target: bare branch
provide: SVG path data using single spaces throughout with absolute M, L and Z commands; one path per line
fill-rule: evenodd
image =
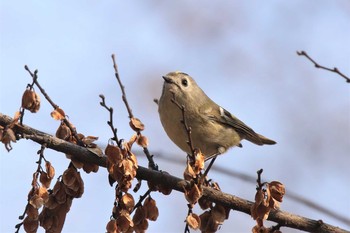
M 338 68 L 334 67 L 333 69 L 325 67 L 325 66 L 320 65 L 315 61 L 304 51 L 297 51 L 297 54 L 300 56 L 304 56 L 314 64 L 316 68 L 324 69 L 325 70 L 336 73 L 345 79 L 347 83 L 350 83 L 350 78 L 348 77 L 338 70 Z
M 31 76 L 33 80 L 33 83 L 38 87 L 40 91 L 48 102 L 50 103 L 54 110 L 58 109 L 59 107 L 58 105 L 54 103 L 46 92 L 41 86 L 38 81 L 38 75 L 37 77 L 38 70 L 35 70 L 34 73 L 31 72 L 27 65 L 25 65 L 25 68 Z M 77 132 L 75 128 L 66 118 L 66 116 L 63 117 L 65 118 L 61 120 L 68 126 L 71 131 L 73 136 L 76 140 L 79 145 L 84 145 L 83 143 L 78 136 Z M 31 88 L 33 85 L 32 83 Z
M 115 76 L 121 89 L 122 93 L 122 99 L 124 102 L 128 112 L 130 120 L 132 118 L 133 118 L 132 110 L 131 109 L 129 105 L 126 97 L 125 88 L 121 82 L 119 75 L 118 69 L 117 66 L 115 59 L 115 55 L 113 53 L 112 55 L 113 65 L 115 72 Z
M 50 148 L 60 152 L 74 154 L 76 158 L 82 161 L 92 163 L 101 166 L 106 167 L 106 156 L 99 157 L 97 156 L 86 148 L 57 138 L 51 135 L 42 132 L 25 125 L 16 124 L 14 128 L 15 132 L 22 135 L 26 138 L 34 141 L 40 144 L 46 143 L 47 148 Z M 343 229 L 325 223 L 321 220 L 315 220 L 296 215 L 280 210 L 271 210 L 268 220 L 276 222 L 282 227 L 288 227 L 310 232 L 331 233 L 329 232 L 341 233 L 350 232 Z M 237 211 L 249 214 L 253 202 L 219 191 L 209 187 L 203 187 L 203 196 L 214 202 Z M 136 178 L 149 181 L 156 184 L 162 184 L 180 192 L 184 192 L 184 187 L 190 186 L 189 182 L 160 171 L 156 171 L 140 166 L 139 165 Z M 5 126 L 12 122 L 12 118 L 1 113 L 0 114 L 0 125 Z
M 118 70 L 117 65 L 115 60 L 115 56 L 113 53 L 112 56 L 113 65 L 115 72 L 115 76 L 117 79 L 117 80 L 122 92 L 122 99 L 125 104 L 127 110 L 129 115 L 130 120 L 133 120 L 134 116 L 133 117 L 132 111 L 126 97 L 125 88 L 120 79 Z M 143 147 L 144 154 L 145 154 L 149 162 L 149 167 L 153 169 L 153 170 L 157 170 L 159 169 L 157 164 L 154 162 L 153 157 L 153 156 L 149 151 L 147 147 Z M 137 134 L 141 136 L 141 131 L 139 130 L 137 130 Z
M 110 127 L 112 131 L 114 136 L 113 136 L 112 140 L 116 141 L 118 145 L 118 147 L 121 147 L 121 143 L 122 141 L 118 139 L 117 132 L 117 128 L 114 127 L 113 120 L 113 109 L 112 107 L 108 107 L 105 102 L 105 98 L 104 95 L 100 94 L 99 96 L 101 99 L 100 105 L 106 109 L 109 113 L 109 117 L 110 117 L 109 121 L 107 121 L 107 123 Z

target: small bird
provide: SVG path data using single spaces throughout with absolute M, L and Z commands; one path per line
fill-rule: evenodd
M 185 73 L 177 71 L 178 72 L 171 72 L 163 76 L 164 82 L 162 93 L 158 103 L 158 110 L 161 122 L 165 131 L 171 140 L 180 148 L 188 154 L 192 153 L 190 147 L 187 142 L 188 140 L 188 135 L 182 122 L 183 117 L 182 112 L 172 101 L 173 99 L 185 108 L 185 118 L 187 123 L 191 128 L 191 137 L 194 148 L 198 148 L 205 155 L 205 159 L 208 160 L 226 152 L 230 148 L 235 146 L 242 147 L 241 140 L 245 139 L 255 144 L 260 145 L 268 144 L 269 145 L 276 144 L 276 142 L 257 133 L 243 122 L 229 112 L 212 101 L 197 84 L 192 77 Z

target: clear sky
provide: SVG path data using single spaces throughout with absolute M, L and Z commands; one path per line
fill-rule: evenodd
M 260 133 L 277 141 L 278 145 L 259 147 L 244 140 L 242 149 L 234 148 L 217 160 L 215 166 L 254 176 L 257 169 L 264 168 L 263 179 L 278 180 L 285 184 L 287 190 L 310 200 L 349 219 L 350 203 L 350 156 L 350 86 L 341 77 L 329 72 L 316 69 L 307 59 L 296 55 L 296 51 L 304 50 L 322 65 L 338 68 L 350 76 L 350 2 L 346 0 L 274 1 L 197 1 L 134 1 L 15 1 L 0 0 L 0 112 L 12 116 L 20 106 L 22 93 L 31 78 L 23 68 L 26 63 L 33 70 L 38 69 L 40 82 L 50 96 L 66 113 L 79 132 L 100 137 L 99 142 L 103 147 L 112 135 L 107 125 L 108 113 L 100 107 L 98 94 L 104 94 L 108 104 L 114 106 L 119 138 L 129 139 L 132 135 L 127 116 L 115 78 L 110 55 L 115 52 L 120 72 L 133 113 L 146 124 L 145 134 L 151 143 L 149 147 L 161 169 L 181 177 L 185 165 L 185 154 L 173 144 L 163 131 L 153 99 L 160 96 L 162 85 L 161 76 L 171 71 L 180 70 L 190 74 L 211 98 Z M 4 148 L 0 148 L 0 232 L 13 232 L 19 215 L 23 212 L 33 173 L 36 168 L 38 144 L 23 140 L 13 145 L 14 149 L 8 154 Z M 82 174 L 85 184 L 85 193 L 81 199 L 75 199 L 66 221 L 64 232 L 103 232 L 112 210 L 114 191 L 108 184 L 107 173 L 103 168 L 96 174 Z M 149 232 L 183 232 L 187 207 L 182 193 L 173 192 L 169 197 L 156 193 L 151 196 L 157 201 L 160 213 L 158 221 L 149 223 Z M 251 200 L 254 199 L 255 185 L 213 171 L 210 177 L 219 182 L 223 191 Z M 24 123 L 48 133 L 55 133 L 59 123 L 50 117 L 51 106 L 42 97 L 42 106 L 38 114 L 26 113 Z M 306 207 L 286 197 L 280 208 L 286 211 L 316 219 L 348 229 L 349 225 Z M 231 212 L 230 218 L 221 228 L 220 232 L 249 232 L 255 222 L 246 214 Z M 70 162 L 62 154 L 48 150 L 44 153 L 60 175 Z M 164 159 L 157 159 L 157 154 L 164 157 L 176 156 L 181 162 L 175 165 Z M 139 157 L 139 164 L 147 166 L 146 160 Z M 282 232 L 298 232 L 293 229 Z

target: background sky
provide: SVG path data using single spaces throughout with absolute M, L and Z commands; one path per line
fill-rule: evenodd
M 297 56 L 296 51 L 304 50 L 322 65 L 339 68 L 344 74 L 350 75 L 350 2 L 346 0 L 274 1 L 182 1 L 66 1 L 10 1 L 0 0 L 0 112 L 12 116 L 20 107 L 22 93 L 31 79 L 23 67 L 26 63 L 32 71 L 38 69 L 39 81 L 55 103 L 63 109 L 78 131 L 86 135 L 99 136 L 99 143 L 104 146 L 112 135 L 106 123 L 109 115 L 99 104 L 99 94 L 105 94 L 107 103 L 115 108 L 114 117 L 120 138 L 128 139 L 133 135 L 128 125 L 128 118 L 114 74 L 110 55 L 115 52 L 120 74 L 133 112 L 146 126 L 144 133 L 150 140 L 149 148 L 160 168 L 181 177 L 185 166 L 185 154 L 168 139 L 160 123 L 154 99 L 160 97 L 163 80 L 161 76 L 171 71 L 181 70 L 191 75 L 209 96 L 258 132 L 277 141 L 278 145 L 259 147 L 244 140 L 242 148 L 232 149 L 216 161 L 215 167 L 255 176 L 257 169 L 264 168 L 263 180 L 278 180 L 285 184 L 287 192 L 297 194 L 349 219 L 347 224 L 286 197 L 281 206 L 283 210 L 349 229 L 350 197 L 350 141 L 350 86 L 338 75 L 317 69 L 304 57 Z M 41 147 L 30 141 L 22 140 L 13 145 L 14 149 L 9 153 L 0 147 L 0 207 L 0 232 L 13 232 L 25 207 L 33 173 L 36 169 L 37 152 Z M 86 191 L 81 199 L 75 199 L 66 220 L 63 232 L 104 232 L 113 207 L 114 189 L 109 186 L 105 168 L 95 174 L 82 174 Z M 157 202 L 160 213 L 158 220 L 149 224 L 149 232 L 182 232 L 187 211 L 186 201 L 182 193 L 174 192 L 168 197 L 157 193 L 151 195 Z M 219 183 L 223 191 L 253 201 L 255 193 L 255 184 L 213 171 L 209 175 Z M 50 117 L 51 107 L 42 97 L 41 110 L 36 114 L 26 113 L 24 123 L 48 133 L 55 133 L 59 123 Z M 249 215 L 232 211 L 219 232 L 248 232 L 255 224 Z M 70 162 L 62 154 L 46 149 L 45 156 L 55 167 L 57 176 L 63 172 Z M 148 165 L 142 155 L 138 162 L 144 166 Z M 180 163 L 169 162 L 167 158 L 178 158 Z M 295 230 L 283 229 L 283 232 L 299 232 Z M 142 191 L 146 189 L 145 182 Z

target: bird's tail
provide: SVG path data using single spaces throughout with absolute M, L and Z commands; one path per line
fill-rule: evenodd
M 268 138 L 262 135 L 258 134 L 258 135 L 260 139 L 263 144 L 272 145 L 277 143 L 275 141 Z
M 257 134 L 253 136 L 246 137 L 246 140 L 248 140 L 253 143 L 258 145 L 262 145 L 266 144 L 267 145 L 272 145 L 277 143 L 275 141 L 268 138 L 262 135 L 258 134 Z

